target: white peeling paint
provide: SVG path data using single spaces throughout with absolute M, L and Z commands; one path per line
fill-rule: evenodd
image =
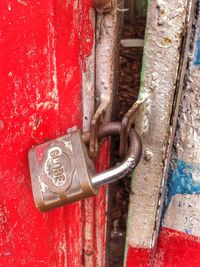
M 53 75 L 52 80 L 53 78 L 54 85 L 53 89 L 48 94 L 48 96 L 52 99 L 54 103 L 56 102 L 58 103 L 59 101 L 58 88 L 57 73 L 56 52 L 55 34 L 55 32 L 54 25 L 49 21 L 49 25 L 52 36 L 52 43 L 53 53 L 52 57 L 53 71 Z M 58 108 L 58 105 L 57 106 Z M 55 107 L 56 109 L 56 106 Z
M 45 101 L 47 102 L 42 102 L 36 103 L 36 109 L 40 109 L 41 108 L 45 110 L 50 109 L 53 107 L 56 111 L 58 108 L 58 103 L 56 103 L 56 104 L 51 101 Z
M 143 67 L 143 72 L 141 94 L 145 94 L 146 100 L 141 106 L 136 116 L 135 123 L 138 131 L 142 137 L 143 147 L 145 152 L 133 178 L 132 183 L 132 193 L 130 198 L 130 202 L 128 220 L 128 229 L 127 244 L 133 247 L 150 248 L 153 246 L 155 235 L 155 225 L 159 215 L 158 212 L 159 198 L 163 183 L 162 179 L 164 170 L 164 163 L 166 156 L 166 150 L 170 133 L 170 121 L 179 65 L 180 49 L 185 24 L 187 7 L 187 1 L 183 0 L 171 0 L 170 3 L 166 0 L 150 1 L 148 13 L 146 38 L 145 57 Z
M 165 214 L 165 218 L 162 224 L 164 228 L 165 227 L 176 230 L 185 232 L 192 235 L 199 236 L 200 236 L 200 195 L 184 195 L 178 194 L 174 196 L 173 196 L 172 200 Z
M 117 54 L 118 44 L 118 14 L 117 10 L 112 10 L 112 12 L 105 14 L 99 14 L 97 18 L 96 42 L 96 100 L 97 106 L 104 102 L 110 102 L 110 106 L 108 108 L 108 121 L 110 116 L 113 96 L 113 90 L 115 86 L 115 63 Z
M 56 58 L 56 54 L 54 49 L 53 58 L 53 70 L 54 68 L 53 77 L 54 87 L 51 93 L 51 97 L 57 101 L 59 100 L 58 95 L 58 88 L 57 84 L 58 86 L 57 77 L 57 73 Z
M 185 79 L 185 84 L 182 96 L 178 120 L 178 127 L 175 141 L 176 145 L 177 157 L 182 160 L 188 163 L 200 163 L 200 101 L 200 70 L 199 66 L 194 64 L 195 58 L 195 53 L 198 45 L 197 40 L 199 36 L 200 22 L 200 15 L 195 23 L 196 29 L 193 38 L 190 53 L 188 56 L 189 63 Z M 197 173 L 193 173 L 195 180 L 197 177 Z M 198 179 L 200 179 L 200 173 L 199 175 Z
M 82 72 L 82 88 L 83 108 L 83 131 L 85 132 L 90 130 L 90 124 L 95 111 L 95 35 L 94 33 L 93 46 L 93 47 L 90 55 L 85 58 L 83 64 L 84 65 L 84 69 Z M 92 21 L 94 29 L 95 27 L 95 11 L 91 9 L 90 13 L 90 17 Z
M 200 175 L 200 140 L 199 136 L 200 132 L 200 110 L 199 112 L 200 106 L 200 76 L 199 59 L 196 58 L 196 54 L 199 49 L 198 47 L 199 43 L 200 15 L 199 4 L 195 3 L 195 12 L 193 18 L 193 26 L 190 32 L 189 49 L 185 56 L 186 58 L 187 68 L 183 76 L 183 82 L 184 81 L 180 104 L 176 134 L 172 154 L 172 176 L 170 176 L 169 185 L 169 193 L 174 194 L 171 200 L 163 221 L 163 226 L 188 233 L 193 235 L 200 236 L 200 197 L 199 193 Z M 176 194 L 181 192 L 183 195 Z
M 29 5 L 28 4 L 26 1 L 22 0 L 17 0 L 17 2 L 25 6 Z

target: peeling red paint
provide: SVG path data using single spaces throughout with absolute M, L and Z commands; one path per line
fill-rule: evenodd
M 2 0 L 0 14 L 0 122 L 0 152 L 1 156 L 0 173 L 0 179 L 1 183 L 0 192 L 1 199 L 0 216 L 0 266 L 69 266 L 78 267 L 82 266 L 83 232 L 82 202 L 77 203 L 43 214 L 36 209 L 33 200 L 28 167 L 27 152 L 31 146 L 59 136 L 65 133 L 67 129 L 75 125 L 82 127 L 82 61 L 85 55 L 89 55 L 93 42 L 92 23 L 89 14 L 89 7 L 78 1 L 57 1 L 53 0 L 47 1 L 16 1 L 12 0 L 8 1 Z M 83 37 L 82 30 L 86 28 L 89 39 Z
M 84 258 L 85 266 L 92 267 L 101 266 L 105 266 L 106 241 L 107 222 L 107 218 L 106 214 L 107 210 L 107 186 L 105 186 L 100 188 L 97 196 L 89 199 L 85 200 L 85 207 L 84 211 L 85 223 L 84 228 L 85 232 L 84 249 Z M 109 150 L 110 143 L 106 140 L 102 145 L 98 158 L 96 160 L 96 168 L 97 172 L 103 171 L 108 168 L 110 155 Z
M 200 238 L 195 236 L 190 235 L 182 232 L 173 230 L 168 228 L 162 228 L 159 237 L 156 256 L 154 266 L 159 267 L 163 266 L 164 267 L 181 267 L 179 266 L 187 267 L 191 266 L 193 267 L 200 266 Z
M 130 246 L 128 249 L 127 259 L 126 266 L 129 267 L 146 267 L 151 266 L 150 261 L 151 255 L 151 251 L 150 249 L 140 248 L 135 248 Z
M 103 185 L 100 189 L 95 201 L 95 228 L 96 242 L 95 246 L 98 257 L 96 259 L 96 263 L 93 267 L 100 266 L 105 266 L 106 243 L 107 223 L 107 191 L 108 187 Z M 104 170 L 108 168 L 110 156 L 110 142 L 107 140 L 105 140 L 100 150 L 100 156 L 98 157 L 96 161 L 97 171 L 99 172 Z

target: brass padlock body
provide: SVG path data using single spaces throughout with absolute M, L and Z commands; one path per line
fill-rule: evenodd
M 94 166 L 88 155 L 87 148 L 83 142 L 79 130 L 40 145 L 31 148 L 29 152 L 29 161 L 33 193 L 36 206 L 42 211 L 46 211 L 91 196 L 96 195 L 97 191 L 92 187 L 91 180 L 92 175 L 95 173 Z

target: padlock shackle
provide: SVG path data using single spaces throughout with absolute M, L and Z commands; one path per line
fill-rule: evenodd
M 108 170 L 95 175 L 91 178 L 91 182 L 95 189 L 102 185 L 114 182 L 130 174 L 135 168 L 139 162 L 140 159 L 142 154 L 142 143 L 140 138 L 136 131 L 132 128 L 129 133 L 129 145 L 127 154 L 124 160 L 119 165 Z M 111 135 L 120 135 L 121 129 L 121 123 L 108 123 L 106 126 L 102 127 L 102 128 L 99 133 L 99 137 L 102 138 Z

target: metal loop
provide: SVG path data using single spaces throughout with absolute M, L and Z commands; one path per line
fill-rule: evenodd
M 135 131 L 132 127 L 129 132 L 128 141 L 129 145 L 128 146 L 128 150 L 124 160 L 120 163 L 120 165 L 107 170 L 93 176 L 91 180 L 92 185 L 96 188 L 104 184 L 111 183 L 116 181 L 130 174 L 135 168 L 139 162 L 141 157 L 142 151 L 142 143 L 140 138 L 136 131 Z M 99 134 L 99 138 L 101 139 L 107 136 L 116 135 L 120 135 L 122 126 L 123 125 L 119 122 L 113 122 L 107 124 L 101 128 L 100 129 Z M 90 133 L 85 133 L 87 134 L 83 134 L 83 139 L 86 144 L 89 143 Z

